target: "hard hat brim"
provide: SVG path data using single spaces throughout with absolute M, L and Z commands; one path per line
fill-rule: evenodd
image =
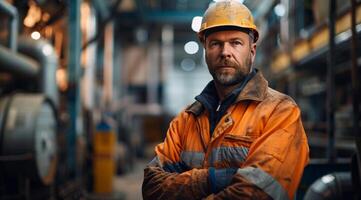
M 239 31 L 246 32 L 252 31 L 254 35 L 253 42 L 256 43 L 259 37 L 259 34 L 256 28 L 257 27 L 248 27 L 236 25 L 223 24 L 219 24 L 219 25 L 210 26 L 198 32 L 198 37 L 202 43 L 203 43 L 205 39 L 209 34 L 220 31 L 231 30 L 235 30 Z

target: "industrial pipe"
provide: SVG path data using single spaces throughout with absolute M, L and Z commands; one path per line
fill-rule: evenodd
M 9 30 L 8 37 L 8 47 L 14 52 L 16 52 L 17 46 L 18 27 L 19 16 L 18 13 L 17 9 L 10 4 L 5 1 L 0 1 L 0 11 L 3 12 L 9 16 L 10 16 Z
M 75 178 L 79 176 L 79 167 L 76 161 L 76 148 L 77 134 L 79 130 L 77 121 L 80 109 L 80 91 L 79 87 L 81 74 L 80 73 L 81 68 L 80 64 L 81 50 L 81 41 L 80 18 L 80 14 L 81 0 L 68 0 L 69 4 L 68 13 L 68 30 L 69 34 L 68 43 L 68 86 L 69 84 L 68 93 L 68 111 L 70 115 L 70 124 L 67 136 L 67 163 L 69 171 L 71 178 Z
M 44 40 L 34 40 L 24 37 L 20 37 L 18 47 L 19 52 L 32 58 L 39 62 L 40 70 L 38 80 L 39 80 L 38 85 L 39 92 L 41 92 L 51 99 L 55 105 L 58 105 L 59 98 L 58 89 L 56 81 L 56 72 L 58 65 L 58 57 L 52 45 Z
M 349 199 L 353 199 L 353 190 L 351 178 L 351 173 L 347 172 L 338 172 L 340 173 L 335 173 L 326 175 L 320 178 L 313 183 L 307 191 L 305 195 L 304 200 L 330 200 Z
M 4 72 L 8 72 L 15 75 L 25 77 L 33 78 L 37 76 L 39 71 L 39 64 L 35 61 L 27 57 L 22 55 L 15 52 L 12 52 L 7 48 L 0 46 L 0 71 Z

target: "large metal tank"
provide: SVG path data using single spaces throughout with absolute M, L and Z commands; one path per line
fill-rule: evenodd
M 57 144 L 56 140 L 57 126 L 56 112 L 51 101 L 42 94 L 15 94 L 15 95 L 4 97 L 0 99 L 0 118 L 1 122 L 0 143 L 0 168 L 5 171 L 0 172 L 13 175 L 13 177 L 24 176 L 41 183 L 45 185 L 50 185 L 54 180 L 57 162 Z

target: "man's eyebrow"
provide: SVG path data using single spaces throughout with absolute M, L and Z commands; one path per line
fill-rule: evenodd
M 220 39 L 214 38 L 209 38 L 210 41 L 222 41 Z
M 243 42 L 244 39 L 240 37 L 232 37 L 234 38 L 230 38 L 226 40 L 223 40 L 215 38 L 214 39 L 212 38 L 208 41 L 221 41 L 219 42 L 227 41 L 242 40 Z
M 228 39 L 232 41 L 235 40 L 242 40 L 243 42 L 244 39 L 240 37 L 236 37 Z

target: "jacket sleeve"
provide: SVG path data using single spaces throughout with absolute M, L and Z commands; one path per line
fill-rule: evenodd
M 180 155 L 182 149 L 180 132 L 185 128 L 186 119 L 190 115 L 186 113 L 182 113 L 173 120 L 168 131 L 164 142 L 156 146 L 155 150 L 156 156 L 147 166 L 144 171 L 144 178 L 142 188 L 143 199 L 200 199 L 205 197 L 210 194 L 208 183 L 208 169 L 191 169 L 183 163 L 181 162 Z
M 291 99 L 285 99 L 278 104 L 266 122 L 261 136 L 254 141 L 250 147 L 248 155 L 243 165 L 237 171 L 233 177 L 230 185 L 220 192 L 214 195 L 208 197 L 208 199 L 293 199 L 295 193 L 302 176 L 303 171 L 309 160 L 309 149 L 305 132 L 300 117 L 300 111 L 296 104 Z

